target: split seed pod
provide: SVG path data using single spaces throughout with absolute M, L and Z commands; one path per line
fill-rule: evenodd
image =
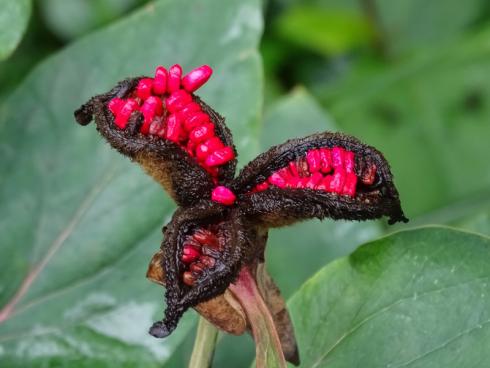
M 175 329 L 184 312 L 191 306 L 218 327 L 230 333 L 239 334 L 251 329 L 244 312 L 228 286 L 236 280 L 241 269 L 245 267 L 252 271 L 273 318 L 286 359 L 295 364 L 300 362 L 291 321 L 279 291 L 264 269 L 264 253 L 268 229 L 312 218 L 325 218 L 353 220 L 366 220 L 387 217 L 390 224 L 400 221 L 406 222 L 388 163 L 380 152 L 353 137 L 338 133 L 326 132 L 288 141 L 270 149 L 249 163 L 235 179 L 236 153 L 231 134 L 223 118 L 193 93 L 209 78 L 211 69 L 207 66 L 191 73 L 180 84 L 173 73 L 171 88 L 166 84 L 166 68 L 158 67 L 154 78 L 135 78 L 122 81 L 110 91 L 92 98 L 75 112 L 76 121 L 85 126 L 94 119 L 98 130 L 111 146 L 143 167 L 171 196 L 179 206 L 172 219 L 164 228 L 164 238 L 160 249 L 151 260 L 147 275 L 152 280 L 166 287 L 166 317 L 152 326 L 149 333 L 157 337 L 166 337 Z

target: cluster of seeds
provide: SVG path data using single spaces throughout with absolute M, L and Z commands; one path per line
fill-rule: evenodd
M 353 152 L 346 150 L 341 147 L 335 147 L 331 148 L 323 148 L 308 150 L 305 155 L 291 162 L 286 166 L 275 172 L 265 181 L 257 185 L 252 191 L 261 191 L 265 190 L 271 186 L 282 188 L 288 188 L 313 189 L 354 197 L 356 193 L 358 178 L 355 172 L 355 157 Z M 366 185 L 373 184 L 376 174 L 376 166 L 371 164 L 361 178 L 361 182 Z
M 181 259 L 186 268 L 182 275 L 182 279 L 185 284 L 189 286 L 193 286 L 196 280 L 205 269 L 213 268 L 219 255 L 224 250 L 224 245 L 216 234 L 215 229 L 199 228 L 185 238 L 183 245 Z
M 161 66 L 157 67 L 153 78 L 142 78 L 133 92 L 126 99 L 114 98 L 108 102 L 107 108 L 113 113 L 115 125 L 121 129 L 125 129 L 132 113 L 137 110 L 142 114 L 144 119 L 140 129 L 141 134 L 155 136 L 175 142 L 188 152 L 190 156 L 195 158 L 199 163 L 216 181 L 218 174 L 218 167 L 227 163 L 235 157 L 232 147 L 226 146 L 215 133 L 215 126 L 208 114 L 202 110 L 200 104 L 194 101 L 192 93 L 202 86 L 211 76 L 212 70 L 209 66 L 204 65 L 193 70 L 182 78 L 182 67 L 177 64 L 172 66 L 168 70 Z

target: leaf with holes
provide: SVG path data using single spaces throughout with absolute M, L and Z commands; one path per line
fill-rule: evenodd
M 421 367 L 483 367 L 490 358 L 488 347 L 490 343 L 490 238 L 454 230 L 449 228 L 429 227 L 394 234 L 363 246 L 350 256 L 331 263 L 312 278 L 293 297 L 289 303 L 302 355 L 302 367 L 348 368 L 353 367 Z
M 206 63 L 212 65 L 216 75 L 202 90 L 201 95 L 226 117 L 233 132 L 241 138 L 237 143 L 245 157 L 255 154 L 247 147 L 261 104 L 261 84 L 260 59 L 256 51 L 261 28 L 260 2 L 255 0 L 211 1 L 170 0 L 152 3 L 124 20 L 74 44 L 36 69 L 0 108 L 0 171 L 0 198 L 2 218 L 0 226 L 0 366 L 34 367 L 81 359 L 88 365 L 119 366 L 123 365 L 151 367 L 160 366 L 189 329 L 189 320 L 169 339 L 163 343 L 146 334 L 151 321 L 161 312 L 162 290 L 145 279 L 146 266 L 161 240 L 161 228 L 174 207 L 153 181 L 128 161 L 121 158 L 89 129 L 82 129 L 74 122 L 73 111 L 90 96 L 102 92 L 127 75 L 150 74 L 158 64 L 182 63 L 184 70 Z

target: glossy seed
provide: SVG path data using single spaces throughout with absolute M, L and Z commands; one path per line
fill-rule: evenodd
M 150 96 L 143 104 L 140 110 L 144 117 L 143 123 L 140 129 L 141 133 L 148 134 L 151 123 L 156 115 L 160 115 L 162 112 L 162 103 L 161 99 L 155 96 Z
M 201 112 L 201 107 L 198 103 L 194 102 L 191 102 L 186 105 L 180 110 L 179 114 L 181 114 L 184 120 L 194 113 L 199 112 Z
M 287 182 L 278 172 L 274 173 L 268 178 L 268 182 L 271 184 L 280 188 L 285 188 L 287 183 Z
M 143 78 L 141 79 L 140 79 L 136 88 L 136 96 L 143 100 L 145 100 L 149 97 L 151 96 L 153 84 L 153 79 L 149 78 Z
M 197 127 L 193 129 L 189 135 L 189 139 L 194 142 L 197 143 L 203 142 L 209 139 L 214 136 L 214 124 L 207 123 L 207 124 L 202 125 Z
M 182 69 L 180 65 L 179 64 L 175 64 L 169 68 L 168 74 L 167 87 L 167 91 L 171 93 L 179 90 L 180 88 L 182 73 Z
M 181 125 L 181 123 L 178 118 L 176 114 L 172 114 L 168 117 L 167 122 L 166 130 L 165 137 L 165 138 L 174 142 L 178 142 L 180 137 Z
M 319 150 L 314 149 L 307 152 L 306 156 L 306 160 L 308 164 L 309 171 L 312 173 L 319 171 L 321 167 L 320 154 Z
M 329 149 L 327 148 L 321 148 L 320 151 L 321 171 L 324 173 L 328 173 L 330 172 L 332 168 L 331 163 L 331 153 Z
M 257 184 L 255 188 L 256 188 L 257 191 L 263 191 L 267 189 L 268 189 L 269 185 L 268 183 L 264 181 L 264 182 Z
M 200 254 L 199 250 L 194 247 L 193 246 L 188 244 L 184 244 L 182 254 L 182 261 L 186 263 L 190 263 L 198 259 L 200 255 Z
M 344 154 L 344 164 L 345 172 L 349 174 L 354 172 L 355 163 L 354 156 L 354 152 L 350 151 L 345 151 Z
M 120 129 L 124 129 L 126 126 L 129 118 L 132 112 L 138 109 L 139 106 L 137 102 L 133 99 L 128 99 L 121 108 L 115 118 L 115 125 L 117 125 Z
M 210 123 L 210 119 L 208 115 L 202 112 L 193 112 L 188 114 L 184 121 L 184 129 L 189 132 L 198 127 L 205 124 Z
M 352 173 L 346 173 L 346 175 L 344 185 L 342 190 L 342 194 L 354 197 L 356 193 L 357 177 L 355 173 L 350 172 Z
M 299 177 L 299 175 L 296 163 L 295 161 L 290 161 L 288 165 L 291 173 L 293 177 Z
M 155 71 L 155 74 L 153 82 L 153 92 L 156 94 L 160 95 L 166 93 L 167 89 L 168 71 L 162 66 L 158 66 Z
M 165 100 L 165 102 L 167 110 L 171 113 L 175 113 L 179 111 L 192 101 L 192 97 L 185 91 L 183 90 L 179 90 L 174 92 Z
M 306 185 L 306 188 L 313 189 L 314 189 L 320 184 L 323 179 L 323 177 L 321 173 L 317 172 L 310 177 Z
M 110 100 L 107 106 L 110 111 L 111 111 L 113 115 L 117 115 L 125 103 L 125 101 L 117 97 Z
M 330 183 L 329 191 L 336 193 L 341 193 L 344 185 L 345 179 L 345 172 L 343 169 L 339 169 L 334 172 L 333 177 Z
M 234 159 L 235 156 L 232 148 L 230 147 L 224 147 L 222 148 L 217 150 L 208 156 L 205 161 L 206 166 L 210 167 L 222 165 L 223 164 Z
M 182 82 L 182 87 L 189 92 L 193 92 L 195 91 L 208 81 L 213 72 L 211 68 L 207 65 L 203 65 L 193 70 L 183 77 Z
M 225 205 L 231 205 L 235 202 L 236 198 L 235 194 L 228 188 L 224 186 L 218 186 L 214 188 L 212 192 L 211 199 L 216 202 L 221 203 Z
M 334 169 L 341 168 L 343 167 L 343 162 L 344 160 L 343 155 L 344 157 L 344 152 L 343 148 L 339 147 L 334 147 L 331 151 L 332 165 Z

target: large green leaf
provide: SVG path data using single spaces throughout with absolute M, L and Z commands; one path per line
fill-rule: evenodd
M 434 209 L 486 189 L 490 182 L 490 167 L 488 163 L 490 148 L 488 141 L 490 134 L 490 59 L 490 28 L 484 32 L 467 38 L 448 47 L 429 50 L 406 62 L 374 72 L 356 74 L 331 90 L 325 98 L 326 106 L 343 129 L 361 137 L 368 143 L 382 150 L 391 164 L 407 215 L 411 217 Z
M 8 57 L 15 49 L 19 43 L 24 32 L 27 26 L 31 11 L 31 0 L 0 0 L 0 61 Z
M 291 300 L 289 304 L 299 343 L 302 367 L 350 368 L 355 367 L 404 367 L 437 368 L 486 367 L 490 358 L 490 282 L 490 238 L 445 228 L 435 227 L 397 233 L 365 245 L 349 257 L 331 263 L 307 282 Z
M 85 34 L 116 19 L 138 3 L 142 3 L 144 0 L 93 0 L 89 1 L 69 0 L 44 0 L 38 3 L 49 28 L 60 38 L 70 40 Z
M 226 117 L 237 140 L 239 152 L 245 157 L 253 155 L 252 134 L 261 106 L 261 64 L 256 49 L 261 30 L 260 2 L 256 0 L 235 0 L 224 3 L 218 0 L 168 0 L 151 4 L 128 18 L 71 46 L 36 69 L 0 109 L 0 204 L 0 308 L 3 320 L 0 324 L 0 365 L 25 367 L 75 365 L 98 366 L 159 366 L 186 333 L 185 323 L 167 341 L 156 340 L 146 334 L 150 320 L 161 317 L 163 289 L 148 283 L 144 277 L 149 256 L 159 247 L 161 235 L 159 228 L 169 219 L 173 206 L 157 185 L 138 168 L 109 148 L 98 135 L 93 126 L 82 128 L 74 122 L 73 111 L 92 95 L 109 89 L 117 81 L 127 76 L 152 73 L 157 64 L 181 63 L 186 70 L 204 63 L 212 65 L 216 74 L 202 90 L 201 96 Z

